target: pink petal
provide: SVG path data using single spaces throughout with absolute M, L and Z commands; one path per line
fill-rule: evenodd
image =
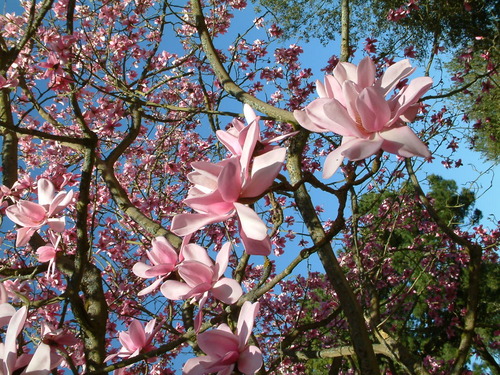
M 253 122 L 257 119 L 257 117 L 254 111 L 250 105 L 246 104 L 244 104 L 243 109 L 244 115 L 246 120 L 248 124 L 251 124 Z
M 5 211 L 7 216 L 15 223 L 21 226 L 26 227 L 34 227 L 43 225 L 46 219 L 46 211 L 43 206 L 40 205 L 33 202 L 25 201 L 20 201 L 14 205 L 7 207 Z
M 49 218 L 47 221 L 47 223 L 52 230 L 59 233 L 64 232 L 65 228 L 65 217 L 60 217 L 62 218 Z
M 218 177 L 221 172 L 223 165 L 206 162 L 195 162 L 190 165 L 196 170 L 188 174 L 188 178 L 193 184 L 198 185 L 205 188 L 209 191 L 214 191 L 217 187 L 217 181 Z
M 375 80 L 375 75 L 376 71 L 375 66 L 371 58 L 367 56 L 361 60 L 357 67 L 356 74 L 357 72 L 357 78 L 356 82 L 360 87 L 360 89 L 365 88 L 372 86 Z
M 0 327 L 2 327 L 7 324 L 8 324 L 11 318 L 16 312 L 15 308 L 11 305 L 7 303 L 1 303 L 0 306 Z
M 346 62 L 342 62 L 337 64 L 333 71 L 333 75 L 338 80 L 336 81 L 343 82 L 347 80 L 350 80 L 354 82 L 357 82 L 357 66 L 351 63 Z
M 260 130 L 258 124 L 255 122 L 248 126 L 248 131 L 243 148 L 240 161 L 241 165 L 241 176 L 245 177 L 249 172 L 250 162 L 252 159 L 255 148 L 257 143 L 260 139 Z
M 55 188 L 52 182 L 47 179 L 43 178 L 42 178 L 37 181 L 38 192 L 38 201 L 40 205 L 46 205 L 48 209 L 48 207 L 52 201 L 54 197 L 55 193 Z
M 200 262 L 195 261 L 191 260 L 186 260 L 178 266 L 178 272 L 181 277 L 186 283 L 192 287 L 203 284 L 207 284 L 212 285 L 214 277 L 214 267 L 208 266 Z
M 362 125 L 367 131 L 371 133 L 383 130 L 385 125 L 388 123 L 391 118 L 391 111 L 388 104 L 385 99 L 381 94 L 379 89 L 372 87 L 366 87 L 360 94 L 356 100 L 356 104 Z
M 167 299 L 174 300 L 182 300 L 187 298 L 191 292 L 192 288 L 188 284 L 173 280 L 166 280 L 161 287 L 161 292 Z
M 26 306 L 23 306 L 13 315 L 9 323 L 4 341 L 4 362 L 8 370 L 13 370 L 16 362 L 17 354 L 16 356 L 17 351 L 16 344 L 17 337 L 22 330 L 24 326 L 27 316 L 27 310 Z
M 394 119 L 397 119 L 405 113 L 409 108 L 411 106 L 415 104 L 425 92 L 427 92 L 432 85 L 433 81 L 431 77 L 419 77 L 412 80 L 408 86 L 396 97 L 397 101 L 396 113 L 393 116 Z
M 234 215 L 234 211 L 228 213 L 224 215 L 204 214 L 191 214 L 187 213 L 183 214 L 179 214 L 173 217 L 171 227 L 171 231 L 176 234 L 180 236 L 185 236 L 193 233 L 199 229 L 205 226 L 216 222 L 223 221 L 229 218 Z
M 232 304 L 236 303 L 243 293 L 243 291 L 240 285 L 236 280 L 228 278 L 222 278 L 215 283 L 211 290 L 211 291 L 215 298 L 222 302 L 226 304 Z
M 327 75 L 325 78 L 325 84 L 327 92 L 327 97 L 329 98 L 338 100 L 341 105 L 345 106 L 345 99 L 344 101 L 342 86 L 340 82 L 337 78 L 332 75 Z
M 201 214 L 207 214 L 215 216 L 219 216 L 228 214 L 229 212 L 233 210 L 233 201 L 226 201 L 222 198 L 220 190 L 217 190 L 210 194 L 194 198 L 185 199 L 184 203 L 196 211 Z
M 342 163 L 344 159 L 342 153 L 344 149 L 341 146 L 336 149 L 328 154 L 326 158 L 324 163 L 322 175 L 325 180 L 332 177 L 338 169 Z
M 383 140 L 378 134 L 379 133 L 374 133 L 371 139 L 366 139 L 352 138 L 345 143 L 342 144 L 343 150 L 342 154 L 349 159 L 353 161 L 361 160 L 366 158 L 378 152 L 382 146 Z
M 316 121 L 313 116 L 311 116 L 315 122 L 321 119 L 323 121 L 329 121 L 325 124 L 331 132 L 344 136 L 349 136 L 364 137 L 366 136 L 359 127 L 356 121 L 358 119 L 353 119 L 349 114 L 346 108 L 341 105 L 337 100 L 330 100 L 329 102 L 325 102 L 322 109 L 323 113 L 319 110 L 314 113 L 320 116 Z
M 48 209 L 48 216 L 56 215 L 56 214 L 60 212 L 64 209 L 70 204 L 73 197 L 73 190 L 68 191 L 70 192 L 65 192 L 63 191 L 59 192 L 50 204 L 49 208 Z
M 241 155 L 242 151 L 242 149 L 237 137 L 227 132 L 222 130 L 218 130 L 216 133 L 217 137 L 221 143 L 223 143 L 226 148 L 234 155 Z
M 248 346 L 245 350 L 240 353 L 240 357 L 238 361 L 238 370 L 245 374 L 255 374 L 262 366 L 263 362 L 263 358 L 260 349 L 255 346 Z
M 258 255 L 267 256 L 270 254 L 272 245 L 269 236 L 267 236 L 262 240 L 257 240 L 247 237 L 245 233 L 241 230 L 241 226 L 239 231 L 242 242 L 246 253 L 250 255 Z
M 382 146 L 385 151 L 393 153 L 403 157 L 421 156 L 427 158 L 432 157 L 427 147 L 408 126 L 399 126 L 380 133 L 380 136 L 384 139 L 383 146 Z
M 188 244 L 182 247 L 182 252 L 183 256 L 186 261 L 190 260 L 199 262 L 205 265 L 210 268 L 214 266 L 214 264 L 212 260 L 208 254 L 205 248 L 204 248 L 199 245 L 192 243 L 194 244 Z
M 231 352 L 239 352 L 238 341 L 238 337 L 232 333 L 219 329 L 215 329 L 210 331 L 206 331 L 198 335 L 198 344 L 200 348 L 204 352 L 208 355 L 216 358 L 223 357 L 226 353 Z
M 141 296 L 146 295 L 152 292 L 163 282 L 164 278 L 157 278 L 152 284 L 138 292 L 138 296 Z
M 415 68 L 412 68 L 408 59 L 404 59 L 388 67 L 381 78 L 374 85 L 382 89 L 382 94 L 384 97 L 393 90 L 400 80 L 412 74 L 415 70 Z
M 247 237 L 256 240 L 264 240 L 267 236 L 267 228 L 265 224 L 255 212 L 254 210 L 245 205 L 238 203 L 234 204 L 239 219 L 241 231 L 243 231 Z
M 356 101 L 360 93 L 358 90 L 358 85 L 351 81 L 345 81 L 342 86 L 342 92 L 345 102 L 342 106 L 346 108 L 350 118 L 358 121 L 359 117 L 358 110 L 356 105 Z
M 240 168 L 239 161 L 237 158 L 232 158 L 229 163 L 227 163 L 221 172 L 218 179 L 218 189 L 222 198 L 226 202 L 235 202 L 238 198 L 240 194 L 242 181 L 241 180 L 241 174 L 242 172 Z M 186 199 L 186 204 L 189 204 L 187 200 Z
M 37 252 L 39 262 L 47 262 L 51 260 L 55 259 L 56 254 L 56 250 L 53 246 L 49 245 L 45 246 L 42 246 L 37 249 L 36 254 Z
M 237 334 L 239 338 L 239 344 L 241 348 L 246 344 L 250 336 L 251 332 L 253 328 L 254 322 L 259 310 L 260 306 L 258 302 L 254 303 L 248 302 L 250 301 L 245 301 L 242 306 L 240 312 L 237 324 Z
M 241 193 L 241 197 L 258 197 L 266 191 L 272 184 L 274 180 L 282 168 L 286 155 L 286 148 L 275 148 L 275 149 L 253 158 L 253 162 L 251 174 L 249 182 L 245 184 Z
M 216 263 L 218 272 L 217 277 L 220 278 L 224 273 L 228 265 L 229 258 L 231 249 L 231 244 L 230 242 L 226 242 L 222 247 L 217 255 L 215 265 Z
M 147 252 L 148 257 L 153 264 L 176 264 L 178 256 L 176 251 L 165 237 L 159 236 L 152 240 L 152 251 Z
M 26 245 L 29 241 L 34 233 L 40 228 L 38 227 L 25 227 L 23 228 L 18 228 L 16 229 L 17 231 L 16 246 L 19 247 Z
M 307 111 L 303 110 L 295 110 L 293 114 L 294 114 L 294 117 L 301 126 L 306 129 L 312 132 L 316 132 L 319 133 L 324 132 L 328 132 L 329 130 L 325 128 L 318 124 L 315 124 L 310 118 Z
M 144 329 L 142 325 L 139 321 L 134 319 L 131 322 L 128 330 L 129 334 L 130 340 L 132 344 L 127 347 L 130 349 L 134 349 L 143 348 L 146 344 L 146 338 Z
M 320 98 L 332 98 L 328 94 L 326 86 L 321 82 L 318 80 L 316 80 L 316 90 Z
M 51 346 L 41 343 L 37 348 L 27 367 L 24 372 L 25 375 L 41 375 L 50 374 L 51 367 L 57 366 L 57 361 L 51 365 Z
M 182 369 L 182 374 L 185 375 L 202 375 L 206 374 L 205 368 L 202 364 L 207 363 L 207 358 L 205 357 L 195 357 L 197 358 L 192 358 L 188 360 L 187 360 Z

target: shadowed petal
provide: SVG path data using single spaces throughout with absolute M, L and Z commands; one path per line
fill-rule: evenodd
M 286 148 L 276 148 L 266 153 L 253 158 L 253 162 L 250 180 L 243 188 L 241 194 L 242 197 L 258 197 L 268 189 L 272 184 L 274 180 L 282 168 L 286 155 Z
M 222 278 L 215 283 L 211 291 L 215 298 L 222 302 L 226 304 L 232 304 L 236 303 L 243 293 L 243 291 L 240 285 L 236 280 L 229 278 Z
M 257 240 L 262 240 L 266 238 L 267 234 L 267 228 L 265 224 L 255 212 L 254 210 L 245 205 L 238 203 L 234 204 L 239 220 L 241 229 L 247 237 Z
M 192 289 L 188 284 L 181 282 L 173 280 L 166 280 L 162 285 L 160 290 L 163 295 L 168 299 L 173 300 L 182 300 L 188 298 L 189 294 Z
M 250 301 L 245 301 L 242 306 L 240 312 L 237 324 L 237 334 L 240 339 L 240 349 L 247 343 L 254 325 L 254 322 L 259 310 L 260 305 L 258 302 L 254 303 L 248 302 Z
M 356 82 L 360 88 L 360 89 L 372 86 L 375 81 L 375 74 L 376 70 L 373 62 L 370 57 L 367 56 L 361 60 L 356 70 L 357 78 Z
M 248 375 L 252 375 L 256 373 L 262 366 L 263 362 L 262 354 L 259 348 L 258 348 L 254 345 L 250 346 L 240 353 L 240 357 L 238 361 L 238 370 L 242 372 L 243 374 Z
M 388 104 L 385 99 L 380 93 L 379 89 L 372 87 L 366 87 L 360 94 L 356 100 L 356 104 L 362 125 L 370 133 L 381 131 L 391 118 L 391 111 Z
M 241 240 L 247 254 L 252 255 L 257 255 L 268 256 L 271 252 L 272 245 L 269 236 L 267 236 L 262 240 L 255 240 L 247 237 L 240 227 L 240 234 Z
M 227 331 L 218 329 L 208 331 L 204 332 L 198 335 L 198 344 L 200 348 L 204 352 L 209 356 L 217 358 L 223 356 L 229 352 L 239 352 L 239 346 L 238 337 L 232 333 Z
M 345 144 L 345 148 L 342 154 L 349 159 L 354 161 L 361 160 L 373 155 L 379 151 L 382 145 L 383 140 L 378 134 L 374 134 L 371 139 L 364 139 L 354 138 L 346 143 Z

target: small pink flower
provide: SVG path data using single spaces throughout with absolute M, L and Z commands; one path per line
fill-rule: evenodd
M 178 255 L 176 251 L 164 236 L 160 236 L 152 240 L 152 251 L 146 251 L 147 258 L 151 261 L 151 266 L 143 262 L 139 262 L 134 265 L 132 270 L 135 275 L 142 278 L 147 278 L 158 277 L 156 281 L 152 284 L 139 292 L 138 295 L 144 295 L 150 293 L 158 287 L 158 286 L 174 270 L 178 262 Z
M 144 328 L 138 320 L 134 319 L 130 323 L 128 331 L 119 333 L 119 340 L 123 347 L 116 353 L 109 356 L 105 359 L 105 362 L 111 360 L 117 356 L 124 359 L 136 356 L 142 352 L 147 352 L 156 349 L 151 343 L 154 337 L 161 327 L 161 323 L 155 329 L 156 321 L 157 320 L 153 319 L 147 323 Z
M 325 85 L 317 81 L 317 90 L 320 98 L 313 101 L 302 111 L 295 110 L 294 116 L 303 127 L 313 132 L 333 132 L 343 136 L 342 145 L 329 154 L 325 161 L 323 177 L 328 178 L 332 176 L 346 157 L 351 160 L 361 160 L 377 153 L 380 149 L 402 157 L 421 156 L 429 159 L 431 155 L 427 147 L 406 124 L 414 120 L 419 110 L 418 100 L 432 86 L 432 79 L 428 77 L 420 77 L 413 80 L 395 95 L 386 100 L 386 96 L 392 91 L 401 80 L 413 73 L 415 69 L 411 67 L 408 60 L 401 61 L 390 66 L 380 79 L 375 79 L 375 66 L 370 58 L 366 56 L 357 67 L 350 63 L 338 63 L 332 75 L 325 77 Z
M 197 336 L 200 349 L 208 355 L 190 359 L 185 364 L 182 371 L 184 375 L 199 375 L 217 373 L 220 375 L 231 375 L 236 365 L 239 371 L 245 375 L 254 374 L 261 368 L 263 362 L 261 350 L 255 346 L 247 344 L 249 338 L 258 312 L 259 304 L 246 301 L 241 308 L 240 314 L 238 320 L 236 334 L 232 333 L 231 329 L 226 324 L 222 324 L 216 329 L 202 333 Z
M 231 247 L 231 243 L 225 243 L 217 255 L 215 263 L 211 260 L 204 248 L 196 244 L 189 244 L 183 250 L 183 255 L 184 259 L 177 267 L 179 275 L 184 282 L 173 280 L 167 280 L 162 284 L 161 291 L 166 298 L 173 300 L 182 300 L 192 298 L 196 300 L 206 298 L 209 292 L 217 299 L 227 304 L 233 304 L 240 298 L 243 293 L 242 289 L 238 282 L 232 279 L 223 276 L 228 264 Z
M 54 217 L 70 204 L 73 196 L 73 191 L 66 192 L 62 191 L 55 195 L 55 190 L 54 185 L 48 180 L 43 178 L 38 181 L 38 204 L 33 202 L 21 200 L 6 209 L 6 214 L 12 221 L 20 226 L 17 230 L 17 235 L 16 246 L 23 246 L 27 244 L 33 234 L 46 224 L 55 232 L 60 232 L 64 231 L 65 223 L 64 217 Z

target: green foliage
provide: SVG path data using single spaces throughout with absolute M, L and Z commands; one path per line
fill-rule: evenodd
M 404 45 L 414 45 L 423 57 L 424 51 L 429 51 L 435 42 L 441 43 L 452 49 L 460 49 L 472 42 L 484 44 L 492 41 L 497 32 L 498 15 L 500 11 L 500 4 L 486 0 L 471 0 L 466 2 L 469 7 L 466 7 L 463 0 L 422 0 L 415 2 L 415 6 L 410 9 L 409 16 L 394 22 L 387 19 L 390 10 L 407 9 L 409 1 L 393 0 L 350 0 L 350 29 L 351 45 L 368 37 L 376 37 L 381 39 L 382 49 L 392 53 Z M 271 12 L 276 18 L 284 29 L 285 38 L 302 37 L 307 40 L 315 38 L 325 44 L 338 38 L 340 34 L 340 10 L 341 0 L 327 2 L 320 0 L 302 0 L 291 2 L 284 0 L 254 0 L 258 4 Z M 475 39 L 476 35 L 484 37 L 481 41 Z
M 434 201 L 434 207 L 443 221 L 449 225 L 456 225 L 463 224 L 465 220 L 471 211 L 475 200 L 475 196 L 474 192 L 463 187 L 459 194 L 456 182 L 453 180 L 447 180 L 437 175 L 429 175 L 427 179 L 429 183 L 430 191 L 429 195 Z M 481 217 L 480 211 L 478 212 L 474 211 L 474 216 L 471 220 L 473 223 L 479 221 Z
M 492 47 L 487 50 L 477 50 L 469 49 L 465 63 L 462 58 L 457 58 L 446 65 L 448 70 L 460 72 L 465 70 L 466 74 L 461 74 L 459 80 L 452 89 L 461 91 L 452 97 L 452 105 L 460 113 L 466 113 L 472 124 L 470 132 L 474 149 L 482 153 L 485 158 L 496 163 L 500 163 L 500 83 L 494 74 L 487 74 L 495 69 L 494 63 L 498 61 L 499 53 L 497 47 Z M 489 60 L 484 59 L 486 52 L 489 56 Z M 465 86 L 466 90 L 459 90 Z

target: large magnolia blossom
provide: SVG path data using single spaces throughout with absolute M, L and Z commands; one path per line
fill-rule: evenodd
M 199 348 L 207 355 L 205 356 L 189 359 L 185 364 L 182 371 L 186 375 L 199 375 L 215 373 L 219 375 L 231 375 L 236 365 L 239 371 L 246 375 L 254 374 L 259 370 L 262 365 L 262 354 L 259 348 L 255 346 L 247 344 L 249 338 L 254 325 L 254 321 L 259 309 L 259 304 L 246 301 L 242 306 L 239 316 L 235 335 L 226 324 L 221 324 L 216 329 L 204 332 L 197 336 Z
M 257 118 L 251 118 L 249 126 L 243 127 L 239 125 L 226 132 L 218 132 L 218 137 L 228 148 L 235 155 L 218 163 L 198 162 L 191 164 L 195 171 L 188 174 L 188 179 L 194 184 L 184 202 L 197 212 L 176 215 L 173 219 L 171 229 L 175 233 L 182 236 L 190 234 L 208 224 L 226 220 L 237 214 L 239 221 L 241 238 L 247 253 L 257 255 L 268 255 L 271 249 L 271 245 L 266 226 L 256 213 L 247 204 L 252 203 L 265 193 L 276 177 L 281 169 L 286 156 L 286 149 L 278 146 L 270 146 L 268 141 L 261 141 Z M 254 112 L 247 108 L 246 113 Z
M 379 79 L 375 79 L 376 67 L 370 58 L 366 56 L 358 66 L 344 62 L 338 64 L 331 75 L 326 77 L 324 84 L 317 82 L 317 90 L 320 97 L 312 102 L 302 111 L 295 111 L 294 116 L 303 127 L 313 132 L 333 132 L 343 136 L 341 145 L 327 156 L 323 171 L 323 177 L 328 178 L 332 176 L 346 157 L 351 160 L 361 160 L 377 153 L 380 149 L 403 157 L 420 156 L 427 158 L 431 156 L 427 147 L 406 124 L 414 120 L 419 109 L 418 100 L 432 86 L 432 79 L 428 77 L 420 77 L 413 80 L 395 95 L 386 100 L 387 96 L 401 80 L 414 72 L 408 60 L 403 60 L 390 66 Z
M 17 203 L 6 208 L 6 214 L 12 221 L 20 226 L 17 230 L 16 246 L 22 246 L 26 245 L 34 233 L 46 224 L 55 232 L 64 232 L 65 222 L 65 217 L 56 217 L 56 215 L 69 205 L 73 196 L 73 191 L 66 192 L 62 191 L 56 194 L 54 185 L 48 179 L 42 178 L 37 182 L 38 190 L 38 203 L 22 200 L 18 201 Z

